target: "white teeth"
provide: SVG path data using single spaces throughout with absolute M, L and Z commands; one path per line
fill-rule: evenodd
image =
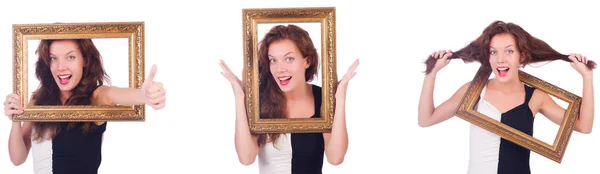
M 64 79 L 69 78 L 72 76 L 70 75 L 64 75 L 62 76 L 58 76 L 60 79 Z
M 500 71 L 504 71 L 510 69 L 508 68 L 496 68 Z
M 287 76 L 289 77 L 281 78 L 282 77 L 278 78 L 280 81 L 283 81 L 291 79 L 291 76 Z

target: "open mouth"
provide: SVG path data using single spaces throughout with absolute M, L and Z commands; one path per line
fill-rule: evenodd
M 280 85 L 284 86 L 288 84 L 289 84 L 289 83 L 292 78 L 291 76 L 279 76 L 278 78 Z
M 500 77 L 502 77 L 506 76 L 510 68 L 506 67 L 499 67 L 501 68 L 497 68 L 498 73 Z
M 58 76 L 57 76 L 59 80 L 59 83 L 63 85 L 66 84 L 68 84 L 72 76 L 73 75 L 60 75 Z

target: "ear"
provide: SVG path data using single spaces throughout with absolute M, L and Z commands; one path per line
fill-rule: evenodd
M 526 64 L 524 64 L 524 62 L 526 57 L 524 53 L 521 53 L 520 56 L 520 63 L 523 69 L 524 67 L 525 69 Z
M 306 69 L 310 67 L 310 63 L 311 65 L 310 59 L 307 58 L 309 57 L 306 57 L 304 58 L 306 63 L 305 68 Z
M 524 62 L 526 57 L 524 53 L 521 53 L 520 56 L 520 63 L 523 63 Z

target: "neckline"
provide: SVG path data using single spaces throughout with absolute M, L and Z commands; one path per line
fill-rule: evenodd
M 501 112 L 495 105 L 490 102 L 486 100 L 485 99 L 485 94 L 487 87 L 487 82 L 485 87 L 484 85 L 484 87 L 481 93 L 480 97 L 483 102 L 485 102 L 493 108 L 496 112 L 501 113 L 501 115 L 503 115 L 512 111 L 518 108 L 524 106 L 522 105 L 528 104 L 527 99 L 527 90 L 525 84 L 523 84 L 524 90 L 525 90 L 525 94 L 524 99 L 522 103 L 516 106 L 515 106 L 508 110 L 504 112 Z

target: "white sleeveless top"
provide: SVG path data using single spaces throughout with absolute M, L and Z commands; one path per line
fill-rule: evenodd
M 477 126 L 471 123 L 470 130 L 470 144 L 468 174 L 496 174 L 498 166 L 501 137 L 495 134 Z M 486 90 L 486 86 L 481 93 L 480 98 L 476 106 L 477 111 L 494 119 L 500 121 L 501 116 L 501 112 L 496 109 L 493 105 L 484 100 L 484 95 Z
M 291 134 L 289 133 L 285 134 L 280 134 L 275 143 L 269 142 L 259 148 L 258 156 L 259 162 L 259 174 L 291 174 L 292 169 L 292 157 Z
M 53 151 L 52 146 L 53 144 L 51 140 L 46 140 L 39 142 L 35 140 L 31 140 L 31 147 L 33 163 L 34 173 L 37 174 L 51 174 L 53 173 L 52 169 L 53 159 Z M 31 130 L 34 131 L 36 130 Z

